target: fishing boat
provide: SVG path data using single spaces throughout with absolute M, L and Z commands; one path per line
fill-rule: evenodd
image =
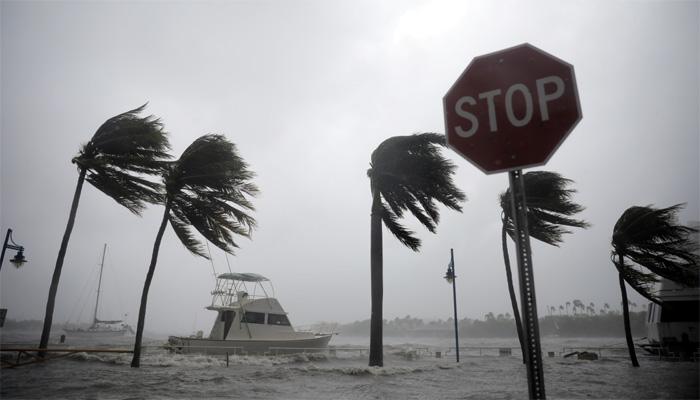
M 697 354 L 700 340 L 700 326 L 699 322 L 700 312 L 700 290 L 696 287 L 685 287 L 669 280 L 663 279 L 660 284 L 657 296 L 661 304 L 649 303 L 647 317 L 647 338 L 649 343 L 640 346 L 652 354 L 665 356 L 672 355 L 691 356 Z
M 217 275 L 215 290 L 211 292 L 213 301 L 206 309 L 216 312 L 216 317 L 208 337 L 204 338 L 202 332 L 193 337 L 170 336 L 167 347 L 172 351 L 182 353 L 228 354 L 284 354 L 306 352 L 317 352 L 326 350 L 333 333 L 324 334 L 295 330 L 281 305 L 274 295 L 274 289 L 269 279 L 254 273 L 236 273 L 230 272 Z
M 101 320 L 97 317 L 99 306 L 102 279 L 103 275 L 104 261 L 106 253 L 107 245 L 106 243 L 103 248 L 97 291 L 96 302 L 94 311 L 92 324 L 86 328 L 78 328 L 64 327 L 64 330 L 69 338 L 82 338 L 80 339 L 93 338 L 98 339 L 123 336 L 129 333 L 133 334 L 134 332 L 132 328 L 122 320 Z

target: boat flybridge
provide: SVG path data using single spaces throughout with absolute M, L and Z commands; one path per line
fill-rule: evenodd
M 206 309 L 215 311 L 217 315 L 208 337 L 204 338 L 201 333 L 194 337 L 169 337 L 169 349 L 177 352 L 188 353 L 223 354 L 278 354 L 322 351 L 326 349 L 333 334 L 320 334 L 311 332 L 295 331 L 288 318 L 286 313 L 275 296 L 271 282 L 263 276 L 255 273 L 225 273 L 218 275 L 215 288 L 212 292 L 212 302 Z

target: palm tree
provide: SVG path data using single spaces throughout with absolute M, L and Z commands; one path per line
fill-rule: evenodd
M 420 241 L 413 233 L 398 222 L 407 210 L 423 225 L 434 234 L 440 216 L 435 200 L 454 210 L 461 211 L 460 203 L 467 197 L 453 184 L 452 177 L 456 166 L 440 154 L 439 147 L 445 145 L 445 136 L 433 133 L 422 133 L 413 135 L 391 137 L 380 144 L 372 153 L 370 167 L 367 173 L 370 180 L 372 198 L 371 221 L 371 317 L 369 366 L 383 366 L 382 341 L 383 262 L 382 247 L 382 223 L 404 245 L 415 251 L 420 248 Z
M 574 314 L 576 314 L 576 310 L 581 307 L 581 311 L 584 311 L 585 307 L 582 301 L 577 299 L 574 299 L 573 302 L 573 306 Z
M 684 285 L 697 287 L 699 282 L 698 264 L 700 264 L 697 252 L 698 245 L 691 236 L 698 230 L 677 223 L 676 214 L 683 205 L 678 204 L 667 208 L 655 208 L 651 206 L 634 206 L 627 209 L 618 220 L 613 228 L 611 258 L 619 274 L 619 282 L 622 299 L 622 307 L 627 345 L 633 366 L 639 367 L 630 329 L 628 301 L 625 282 L 640 294 L 652 302 L 660 303 L 653 290 L 656 282 L 662 277 Z
M 78 154 L 71 160 L 78 168 L 79 177 L 72 202 L 67 224 L 59 250 L 49 290 L 42 333 L 39 348 L 46 349 L 49 340 L 57 291 L 64 260 L 75 220 L 80 197 L 83 185 L 86 181 L 138 216 L 148 203 L 158 202 L 160 198 L 159 184 L 149 181 L 137 175 L 144 174 L 159 174 L 163 165 L 162 161 L 169 158 L 167 151 L 169 147 L 167 136 L 160 121 L 152 116 L 142 117 L 137 116 L 146 108 L 145 104 L 140 107 L 113 117 L 104 122 L 97 130 L 89 141 L 81 147 Z M 44 356 L 44 352 L 40 352 L 40 356 Z
M 184 246 L 195 255 L 208 258 L 207 254 L 200 241 L 195 238 L 190 228 L 191 225 L 207 240 L 228 253 L 233 254 L 233 248 L 238 247 L 233 238 L 234 234 L 249 238 L 257 221 L 247 212 L 255 209 L 247 197 L 257 195 L 258 189 L 251 181 L 255 174 L 248 169 L 247 163 L 238 155 L 235 145 L 220 135 L 205 135 L 194 141 L 183 153 L 179 160 L 171 162 L 163 174 L 164 190 L 164 214 L 155 241 L 151 259 L 142 294 L 132 362 L 131 367 L 139 367 L 148 293 L 157 261 L 158 253 L 162 237 L 168 222 Z
M 557 246 L 563 241 L 563 234 L 572 232 L 563 227 L 572 227 L 587 228 L 590 224 L 570 217 L 582 211 L 584 207 L 571 200 L 576 190 L 567 187 L 574 182 L 563 177 L 558 173 L 543 171 L 533 171 L 523 174 L 526 197 L 527 221 L 530 236 L 550 245 Z M 524 362 L 526 358 L 522 325 L 513 282 L 506 237 L 507 233 L 513 239 L 515 227 L 512 212 L 512 197 L 510 188 L 500 195 L 502 226 L 501 234 L 503 254 L 510 299 Z
M 567 301 L 566 304 L 566 313 L 568 316 L 569 312 L 569 307 L 571 306 L 571 302 Z
M 564 306 L 562 305 L 560 305 L 559 308 L 559 313 L 560 317 L 562 314 L 563 309 L 564 311 Z

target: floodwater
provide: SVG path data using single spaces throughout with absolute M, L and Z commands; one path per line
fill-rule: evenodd
M 498 347 L 517 347 L 515 339 L 462 339 L 461 363 L 456 363 L 452 342 L 446 339 L 413 339 L 385 338 L 385 367 L 367 367 L 367 338 L 341 337 L 333 337 L 330 345 L 347 349 L 328 354 L 280 356 L 230 356 L 228 367 L 224 356 L 183 355 L 171 354 L 157 346 L 149 347 L 143 356 L 141 369 L 130 368 L 130 354 L 81 354 L 13 369 L 3 369 L 0 378 L 0 398 L 5 399 L 190 399 L 194 398 L 267 399 L 520 399 L 528 397 L 525 367 L 516 348 L 511 355 L 500 355 Z M 547 397 L 553 399 L 693 399 L 699 398 L 698 362 L 664 361 L 639 353 L 641 368 L 632 368 L 624 350 L 599 349 L 600 360 L 589 361 L 561 357 L 573 347 L 623 347 L 623 339 L 573 339 L 543 338 L 542 345 L 544 355 L 544 373 Z M 157 339 L 149 344 L 158 345 L 165 341 Z M 440 351 L 443 357 L 435 358 L 435 351 Z

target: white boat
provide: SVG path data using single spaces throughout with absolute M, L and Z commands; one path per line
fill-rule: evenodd
M 205 308 L 217 313 L 212 329 L 207 338 L 202 337 L 201 330 L 196 337 L 183 337 L 169 336 L 168 347 L 171 351 L 186 353 L 225 354 L 281 354 L 325 351 L 333 334 L 324 334 L 300 331 L 295 331 L 288 318 L 286 313 L 274 295 L 274 290 L 269 280 L 263 276 L 252 273 L 224 273 L 217 277 L 215 290 L 211 292 L 213 297 L 211 305 Z
M 665 279 L 661 281 L 657 295 L 662 304 L 650 303 L 648 307 L 647 318 L 647 338 L 649 343 L 641 346 L 646 350 L 654 354 L 666 355 L 677 354 L 691 355 L 698 352 L 700 333 L 699 319 L 700 315 L 700 289 L 696 287 L 685 287 Z
M 114 337 L 123 336 L 129 333 L 134 333 L 133 329 L 122 320 L 101 320 L 97 318 L 103 272 L 104 261 L 107 246 L 105 243 L 103 250 L 99 276 L 96 300 L 92 324 L 86 328 L 64 327 L 64 330 L 69 338 L 79 338 L 83 339 L 90 338 L 100 339 Z

